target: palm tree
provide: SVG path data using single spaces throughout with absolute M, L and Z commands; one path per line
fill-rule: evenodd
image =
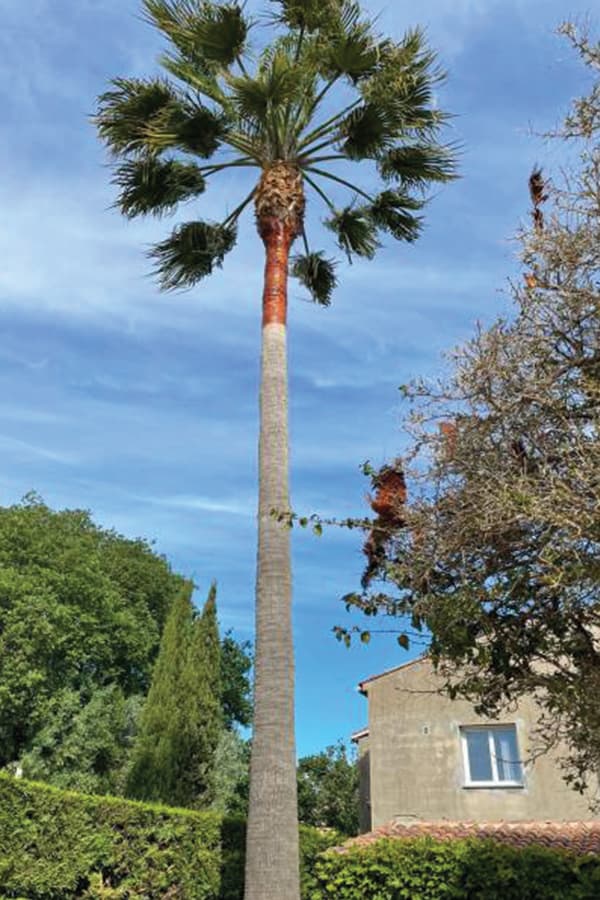
M 379 37 L 354 0 L 271 0 L 262 20 L 250 21 L 240 3 L 203 0 L 142 0 L 146 18 L 166 37 L 169 45 L 160 62 L 172 78 L 116 79 L 99 100 L 95 120 L 100 135 L 116 159 L 114 181 L 119 191 L 117 205 L 126 217 L 169 214 L 183 201 L 196 200 L 219 174 L 233 168 L 259 169 L 238 206 L 219 223 L 196 219 L 180 224 L 150 251 L 162 289 L 190 288 L 220 265 L 236 242 L 236 224 L 246 208 L 254 204 L 257 229 L 265 248 L 260 403 L 258 544 L 256 603 L 255 705 L 245 900 L 299 900 L 298 850 L 294 724 L 294 669 L 291 624 L 291 578 L 289 529 L 274 512 L 289 510 L 287 412 L 286 323 L 288 266 L 317 304 L 328 305 L 336 282 L 336 261 L 310 248 L 305 230 L 305 191 L 308 187 L 327 210 L 324 223 L 347 258 L 375 256 L 380 232 L 402 241 L 413 241 L 419 235 L 425 190 L 430 182 L 445 182 L 454 176 L 454 149 L 436 140 L 447 117 L 434 106 L 433 89 L 443 77 L 419 29 L 411 31 L 399 42 Z M 295 239 L 301 238 L 304 251 L 289 258 Z M 357 162 L 360 187 L 351 174 Z

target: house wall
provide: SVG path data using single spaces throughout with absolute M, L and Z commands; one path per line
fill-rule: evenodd
M 493 722 L 474 715 L 471 705 L 465 701 L 449 699 L 434 692 L 440 685 L 428 661 L 420 661 L 369 681 L 365 684 L 369 705 L 369 736 L 371 829 L 394 820 L 404 822 L 444 820 L 475 821 L 587 820 L 595 818 L 589 810 L 589 799 L 568 788 L 562 779 L 555 757 L 549 754 L 530 762 L 531 744 L 530 735 L 537 718 L 535 703 L 528 699 L 522 700 L 514 711 Z M 459 727 L 486 724 L 516 724 L 521 756 L 525 763 L 524 787 L 466 788 Z
M 361 833 L 368 832 L 371 827 L 371 808 L 370 785 L 370 762 L 369 739 L 368 733 L 363 733 L 355 742 L 357 746 L 357 763 L 359 774 L 359 826 Z

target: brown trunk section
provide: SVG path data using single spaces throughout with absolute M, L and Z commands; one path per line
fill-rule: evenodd
M 260 405 L 258 540 L 256 602 L 256 632 L 254 678 L 254 713 L 246 855 L 245 900 L 300 900 L 295 738 L 294 733 L 294 659 L 292 642 L 290 531 L 286 524 L 273 517 L 272 510 L 289 511 L 288 465 L 286 322 L 288 256 L 295 234 L 289 223 L 273 215 L 259 216 L 258 225 L 266 250 L 262 337 Z
M 266 255 L 262 312 L 262 326 L 272 323 L 286 325 L 287 317 L 287 287 L 289 251 L 293 238 L 289 227 L 277 219 L 271 218 L 261 223 L 261 236 L 265 245 Z

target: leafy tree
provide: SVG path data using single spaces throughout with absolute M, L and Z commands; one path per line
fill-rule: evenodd
M 232 632 L 228 631 L 221 640 L 222 713 L 225 728 L 230 731 L 234 730 L 236 726 L 247 727 L 251 724 L 253 711 L 251 684 L 249 673 L 252 667 L 251 641 L 237 641 L 233 636 Z
M 249 770 L 251 742 L 243 739 L 239 732 L 233 730 L 223 729 L 221 733 L 215 756 L 213 808 L 219 812 L 235 817 L 246 819 L 248 811 L 249 789 Z
M 25 777 L 85 793 L 122 795 L 124 791 L 129 755 L 135 734 L 137 719 L 142 701 L 140 696 L 125 697 L 120 687 L 114 685 L 97 689 L 83 706 L 81 693 L 68 689 L 53 696 L 47 707 L 45 722 L 35 736 L 28 751 L 21 757 L 20 766 Z
M 595 75 L 590 94 L 576 101 L 558 138 L 578 142 L 581 162 L 562 186 L 545 183 L 542 173 L 535 170 L 530 179 L 534 226 L 521 232 L 522 259 L 526 267 L 524 283 L 511 285 L 516 309 L 512 320 L 500 320 L 453 353 L 451 373 L 434 384 L 421 380 L 405 389 L 413 404 L 412 501 L 404 510 L 401 527 L 385 534 L 385 548 L 369 578 L 384 579 L 379 593 L 374 587 L 345 599 L 371 615 L 386 613 L 410 617 L 413 628 L 431 630 L 431 656 L 445 677 L 449 692 L 473 699 L 479 712 L 494 715 L 517 695 L 535 695 L 543 711 L 538 737 L 539 749 L 563 744 L 566 779 L 579 788 L 600 771 L 600 431 L 600 80 L 600 48 L 567 25 L 563 29 Z
M 174 602 L 165 626 L 148 696 L 140 717 L 139 730 L 127 784 L 127 795 L 140 799 L 187 807 L 207 806 L 212 799 L 215 755 L 222 728 L 221 704 L 220 647 L 216 614 L 216 590 L 214 584 L 201 614 L 196 615 L 191 599 L 192 586 L 189 582 L 181 590 Z
M 236 242 L 237 219 L 252 202 L 266 257 L 263 309 L 259 461 L 259 515 L 254 729 L 248 836 L 246 900 L 299 899 L 297 808 L 295 763 L 289 531 L 272 511 L 288 512 L 288 478 L 286 339 L 287 280 L 290 249 L 300 236 L 305 250 L 291 260 L 292 271 L 319 304 L 328 306 L 336 280 L 335 263 L 321 251 L 310 250 L 304 226 L 305 188 L 311 188 L 327 208 L 326 226 L 347 258 L 375 256 L 381 233 L 402 241 L 414 241 L 420 230 L 424 191 L 430 183 L 445 182 L 454 175 L 453 150 L 438 143 L 438 133 L 446 118 L 433 101 L 433 89 L 442 77 L 420 31 L 410 31 L 400 43 L 379 36 L 355 0 L 278 0 L 270 5 L 271 42 L 252 48 L 249 40 L 255 29 L 240 3 L 203 0 L 143 0 L 144 15 L 169 41 L 161 63 L 174 80 L 118 78 L 100 99 L 96 119 L 98 130 L 116 160 L 117 204 L 126 217 L 173 212 L 181 202 L 200 199 L 211 179 L 228 170 L 254 168 L 260 177 L 221 222 L 195 219 L 181 223 L 150 251 L 162 289 L 189 288 L 221 266 Z M 359 186 L 352 173 L 353 164 L 360 164 Z M 328 196 L 323 183 L 333 185 L 336 195 Z
M 89 513 L 81 510 L 52 511 L 34 494 L 15 506 L 0 508 L 0 766 L 6 766 L 35 748 L 38 733 L 49 727 L 57 735 L 63 728 L 66 709 L 73 709 L 86 719 L 91 709 L 103 707 L 103 700 L 90 707 L 96 691 L 107 689 L 104 699 L 122 697 L 124 702 L 146 692 L 166 613 L 181 580 L 144 540 L 132 541 L 94 524 Z
M 357 834 L 359 830 L 359 771 L 355 760 L 348 753 L 342 741 L 328 747 L 320 753 L 301 758 L 298 763 L 298 795 L 299 817 L 303 824 L 336 829 L 340 833 L 350 836 Z

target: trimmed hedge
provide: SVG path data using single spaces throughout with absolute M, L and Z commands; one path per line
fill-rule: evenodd
M 245 823 L 213 814 L 170 808 L 107 797 L 86 796 L 0 775 L 0 900 L 184 900 L 243 900 Z M 341 836 L 301 825 L 302 900 L 499 900 L 598 900 L 600 896 L 600 856 L 581 856 L 534 846 L 521 849 L 475 839 L 439 843 L 427 838 L 412 840 L 386 839 L 364 846 L 355 846 L 343 853 L 322 851 L 340 842 Z
M 327 852 L 316 861 L 313 874 L 314 883 L 307 900 L 447 900 L 598 900 L 600 896 L 600 858 L 596 856 L 579 856 L 564 851 L 536 846 L 515 848 L 488 840 L 473 839 L 444 842 L 422 838 L 406 840 L 385 839 L 363 846 L 354 846 L 344 853 Z
M 194 812 L 132 802 L 116 798 L 82 795 L 0 775 L 0 889 L 6 897 L 33 900 L 123 900 L 131 898 L 168 898 L 172 900 L 213 900 L 219 896 L 221 851 L 221 818 L 216 814 Z
M 82 795 L 0 774 L 0 900 L 159 900 L 242 900 L 245 835 L 245 823 L 208 812 L 198 812 L 130 801 L 118 798 Z M 306 899 L 315 886 L 312 876 L 316 856 L 342 839 L 337 833 L 322 834 L 316 829 L 300 826 L 303 895 Z

